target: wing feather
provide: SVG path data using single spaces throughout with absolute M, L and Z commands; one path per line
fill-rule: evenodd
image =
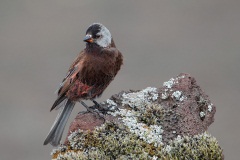
M 82 52 L 80 54 L 74 61 L 70 67 L 68 72 L 67 73 L 64 79 L 63 79 L 57 92 L 58 92 L 58 96 L 51 108 L 50 111 L 51 111 L 55 108 L 63 101 L 67 98 L 66 95 L 67 92 L 71 86 L 72 86 L 79 76 L 81 68 L 80 61 L 81 63 L 82 55 L 83 55 Z

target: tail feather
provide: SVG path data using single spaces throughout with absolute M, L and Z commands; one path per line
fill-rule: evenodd
M 68 100 L 65 106 L 61 108 L 59 109 L 61 109 L 58 114 L 54 123 L 50 130 L 50 131 L 45 141 L 44 140 L 44 145 L 48 144 L 49 143 L 53 146 L 58 146 L 60 143 L 61 138 L 66 124 L 68 119 L 69 118 L 75 104 L 75 103 L 69 100 Z
M 66 97 L 62 95 L 60 95 L 57 99 L 52 106 L 50 110 L 51 111 L 55 108 L 66 99 Z

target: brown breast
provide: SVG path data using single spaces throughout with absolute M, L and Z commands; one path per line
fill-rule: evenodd
M 97 52 L 83 52 L 81 56 L 81 58 L 76 65 L 78 65 L 78 72 L 74 78 L 78 77 L 77 78 L 69 89 L 66 95 L 69 99 L 73 100 L 94 98 L 101 95 L 102 93 L 110 83 L 113 79 L 117 73 L 119 71 L 122 64 L 122 54 L 115 48 L 107 48 Z

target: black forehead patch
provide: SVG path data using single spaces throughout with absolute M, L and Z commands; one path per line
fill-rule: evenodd
M 101 26 L 98 24 L 94 24 L 92 25 L 87 29 L 86 34 L 92 34 L 93 37 L 95 37 L 97 33 L 101 30 Z

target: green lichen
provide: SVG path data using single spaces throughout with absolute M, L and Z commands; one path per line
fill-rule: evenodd
M 164 109 L 158 104 L 155 104 L 151 105 L 146 105 L 145 109 L 144 110 L 143 112 L 142 110 L 141 116 L 138 117 L 138 121 L 141 122 L 142 122 L 148 125 L 162 125 L 163 119 L 165 112 L 164 114 Z
M 172 141 L 170 141 L 168 145 L 165 145 L 159 153 L 159 155 L 164 156 L 164 158 L 173 159 L 184 159 L 205 160 L 219 160 L 223 159 L 223 157 L 222 150 L 217 141 L 216 138 L 205 132 L 205 133 L 197 135 L 191 137 L 187 136 L 182 137 L 178 136 L 177 138 Z
M 72 133 L 69 137 L 69 141 L 68 146 L 65 147 L 68 149 L 58 151 L 53 154 L 53 157 L 58 160 L 75 160 L 98 159 L 102 159 L 109 160 L 116 159 L 120 160 L 129 159 L 148 159 L 171 160 L 188 159 L 201 160 L 205 160 L 214 159 L 219 160 L 223 159 L 222 150 L 218 144 L 217 140 L 209 134 L 205 133 L 191 137 L 186 136 L 182 137 L 178 137 L 167 144 L 162 144 L 164 145 L 156 147 L 152 144 L 149 144 L 142 140 L 135 134 L 131 133 L 127 127 L 120 123 L 118 124 L 109 122 L 91 132 L 84 132 L 80 130 Z
M 69 142 L 68 144 L 70 149 L 63 152 L 56 152 L 57 156 L 53 155 L 59 160 L 64 160 L 73 159 L 78 160 L 83 159 L 87 159 L 91 157 L 90 159 L 126 159 L 126 157 L 133 157 L 141 159 L 145 159 L 149 156 L 147 152 L 145 152 L 146 148 L 144 147 L 146 143 L 138 138 L 135 134 L 130 134 L 128 130 L 124 125 L 111 123 L 107 123 L 101 127 L 97 128 L 94 132 L 90 132 L 86 133 L 80 130 L 71 134 L 73 135 L 69 136 Z M 62 157 L 66 157 L 65 159 Z M 72 157 L 75 156 L 75 158 Z

